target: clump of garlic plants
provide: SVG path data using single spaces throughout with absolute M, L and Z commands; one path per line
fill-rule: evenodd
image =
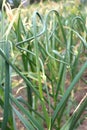
M 75 109 L 72 115 L 70 117 L 70 110 L 73 106 L 73 101 L 74 97 L 71 94 L 76 86 L 78 82 L 87 68 L 87 61 L 85 61 L 85 55 L 84 51 L 87 47 L 86 38 L 87 29 L 86 28 L 86 18 L 81 14 L 75 15 L 75 13 L 69 15 L 65 17 L 56 10 L 52 9 L 45 13 L 45 9 L 42 15 L 36 10 L 32 15 L 31 11 L 24 15 L 25 17 L 23 18 L 23 13 L 21 14 L 23 10 L 19 7 L 18 9 L 12 10 L 9 5 L 3 4 L 6 9 L 6 13 L 2 9 L 2 14 L 3 18 L 0 22 L 1 30 L 0 34 L 2 37 L 0 43 L 0 58 L 2 62 L 0 62 L 0 70 L 1 74 L 0 79 L 1 82 L 0 87 L 1 98 L 0 99 L 0 105 L 2 110 L 3 116 L 2 120 L 0 120 L 0 128 L 3 130 L 16 130 L 16 124 L 15 115 L 17 115 L 19 119 L 27 130 L 31 129 L 32 130 L 42 130 L 46 129 L 50 130 L 54 129 L 65 130 L 72 130 L 78 126 L 78 122 L 83 112 L 87 106 L 87 93 L 78 105 L 74 104 L 75 105 Z M 14 88 L 12 85 L 12 75 L 15 74 L 23 80 L 24 88 L 27 94 L 27 100 L 21 95 L 16 98 L 12 92 Z M 66 89 L 66 83 L 69 79 L 68 87 Z M 83 57 L 82 67 L 80 64 Z M 41 8 L 46 8 L 41 5 L 40 4 Z

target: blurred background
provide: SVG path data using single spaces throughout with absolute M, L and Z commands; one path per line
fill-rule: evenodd
M 14 8 L 19 6 L 22 1 L 23 3 L 24 4 L 22 5 L 27 6 L 34 3 L 44 2 L 48 1 L 48 2 L 52 1 L 56 2 L 63 1 L 75 1 L 76 3 L 79 2 L 84 5 L 86 5 L 87 4 L 87 0 L 6 0 L 6 2 L 10 3 L 11 7 Z M 1 9 L 2 5 L 3 0 L 0 0 L 0 7 Z

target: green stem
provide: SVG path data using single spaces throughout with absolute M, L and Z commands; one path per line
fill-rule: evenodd
M 9 107 L 9 99 L 10 85 L 10 76 L 9 65 L 7 61 L 5 61 L 5 97 L 4 101 L 5 99 L 4 104 L 4 113 L 3 117 L 2 130 L 5 130 L 7 126 L 8 119 Z M 9 55 L 8 52 L 9 54 L 8 50 L 7 43 L 6 46 L 6 54 L 9 59 Z

